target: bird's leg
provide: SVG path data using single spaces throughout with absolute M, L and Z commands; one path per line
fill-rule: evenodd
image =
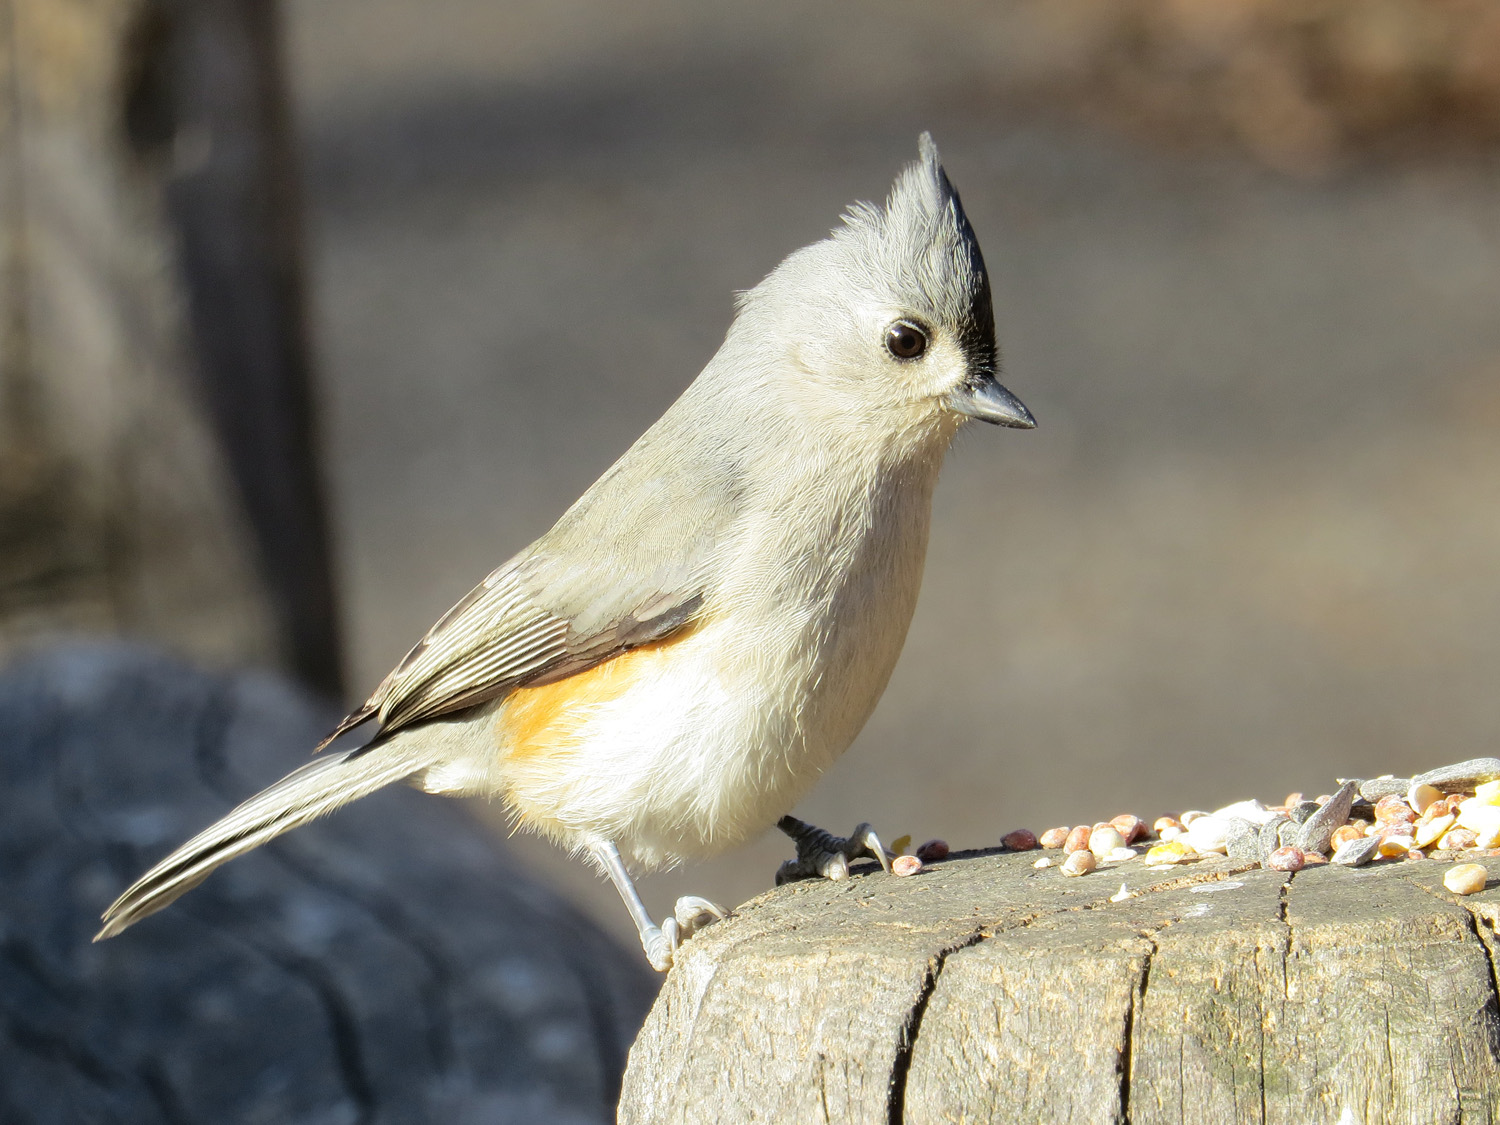
M 666 918 L 659 927 L 654 923 L 638 893 L 616 845 L 608 840 L 591 845 L 591 850 L 610 877 L 637 927 L 641 942 L 649 963 L 656 971 L 665 972 L 671 968 L 676 951 L 686 939 L 699 930 L 727 916 L 727 910 L 708 900 L 697 896 L 682 896 L 677 901 L 673 916 Z
M 888 874 L 891 869 L 890 858 L 871 825 L 861 822 L 847 838 L 838 838 L 825 831 L 788 815 L 781 818 L 776 826 L 795 842 L 797 855 L 795 859 L 783 862 L 775 877 L 777 885 L 800 879 L 820 877 L 836 880 L 848 878 L 850 861 L 866 858 L 876 859 Z

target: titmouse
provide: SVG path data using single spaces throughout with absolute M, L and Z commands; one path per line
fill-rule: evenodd
M 325 753 L 230 812 L 149 870 L 107 910 L 100 938 L 113 936 L 195 886 L 219 865 L 354 799 L 403 780 L 432 793 L 491 796 L 504 802 L 517 822 L 596 862 L 614 881 L 634 919 L 650 964 L 665 971 L 688 933 L 725 913 L 705 899 L 685 897 L 660 927 L 648 916 L 626 868 L 653 870 L 721 852 L 778 823 L 798 844 L 781 876 L 847 874 L 847 860 L 867 855 L 888 866 L 886 852 L 867 825 L 841 840 L 783 815 L 854 740 L 887 684 L 913 614 L 924 563 L 934 485 L 955 433 L 971 418 L 1021 429 L 1035 425 L 1029 411 L 999 383 L 990 287 L 979 245 L 928 135 L 922 135 L 918 160 L 899 174 L 884 208 L 856 203 L 829 237 L 793 253 L 739 300 L 723 345 L 677 401 L 542 537 L 498 568 L 439 620 L 330 739 L 368 723 L 374 733 L 357 749 Z

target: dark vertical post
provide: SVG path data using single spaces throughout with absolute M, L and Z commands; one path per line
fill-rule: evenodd
M 317 413 L 305 311 L 297 166 L 275 0 L 159 0 L 154 48 L 166 54 L 151 68 L 170 117 L 168 213 L 177 236 L 192 335 L 206 403 L 242 498 L 290 668 L 309 685 L 338 697 L 343 685 L 329 533 L 317 437 Z

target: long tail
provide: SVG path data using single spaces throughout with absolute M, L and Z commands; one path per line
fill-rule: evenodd
M 218 866 L 345 804 L 408 777 L 429 763 L 404 739 L 399 738 L 316 759 L 246 801 L 170 854 L 140 877 L 103 914 L 104 925 L 93 941 L 114 937 L 139 920 L 161 909 L 203 881 Z

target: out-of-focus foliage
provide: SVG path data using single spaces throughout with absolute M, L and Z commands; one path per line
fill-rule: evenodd
M 1187 138 L 1231 138 L 1274 167 L 1298 173 L 1320 173 L 1357 154 L 1420 141 L 1500 138 L 1500 7 L 1491 0 L 1040 0 L 1020 10 L 1035 31 L 1043 65 L 1033 72 L 1069 87 L 1088 104 L 1148 132 Z

